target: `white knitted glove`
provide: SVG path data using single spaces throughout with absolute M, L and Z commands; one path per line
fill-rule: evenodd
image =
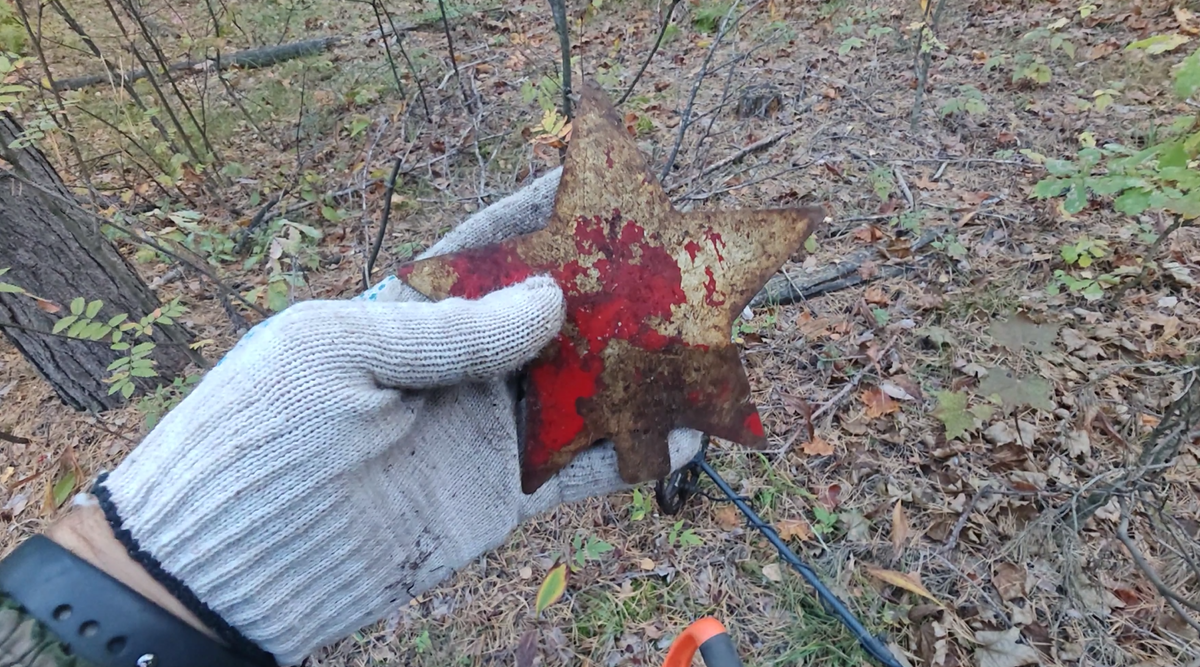
M 501 544 L 520 521 L 562 503 L 621 489 L 614 450 L 607 443 L 585 452 L 531 497 L 521 493 L 514 398 L 507 379 L 557 334 L 564 316 L 563 294 L 550 278 L 536 277 L 473 302 L 454 298 L 431 304 L 399 281 L 387 280 L 353 301 L 311 301 L 293 306 L 254 328 L 95 490 L 118 536 L 141 562 L 203 620 L 237 642 L 225 623 L 285 664 L 298 663 L 312 651 L 388 614 L 481 554 Z M 531 231 L 545 224 L 559 176 L 555 171 L 524 190 L 469 219 L 429 252 L 447 252 Z M 673 467 L 683 465 L 699 448 L 699 433 L 679 429 L 670 437 Z

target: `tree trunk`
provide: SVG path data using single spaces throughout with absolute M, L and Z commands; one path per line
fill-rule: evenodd
M 23 129 L 9 114 L 0 114 L 0 229 L 0 269 L 11 268 L 2 280 L 20 287 L 41 298 L 64 306 L 77 297 L 104 302 L 97 319 L 104 320 L 125 312 L 134 322 L 159 307 L 158 299 L 101 232 L 99 218 L 72 204 L 74 196 L 45 156 L 34 147 L 10 148 Z M 62 400 L 76 409 L 98 411 L 122 405 L 120 393 L 108 394 L 108 365 L 124 354 L 110 350 L 111 341 L 90 342 L 47 335 L 57 320 L 68 313 L 65 309 L 55 315 L 44 311 L 35 300 L 24 295 L 0 292 L 0 322 L 17 326 L 0 326 L 7 338 L 53 387 Z M 140 388 L 150 388 L 182 371 L 193 356 L 186 344 L 191 335 L 180 325 L 155 326 L 153 353 L 160 378 L 138 378 Z

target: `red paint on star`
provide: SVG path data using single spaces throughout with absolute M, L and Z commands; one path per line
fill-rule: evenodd
M 721 252 L 721 248 L 727 247 L 721 235 L 710 228 L 707 228 L 704 233 L 705 238 L 711 243 L 717 256 L 719 262 L 723 263 L 725 259 Z
M 685 251 L 689 254 L 690 259 L 694 263 L 697 255 L 701 249 L 700 245 L 693 240 L 689 240 L 684 247 Z
M 715 275 L 711 267 L 705 267 L 705 271 L 707 279 L 704 285 L 705 293 L 705 301 L 708 305 L 716 307 L 723 305 L 726 299 L 716 297 L 717 288 Z
M 759 437 L 763 437 L 765 433 L 761 419 L 757 411 L 755 410 L 745 419 L 743 424 L 750 432 Z

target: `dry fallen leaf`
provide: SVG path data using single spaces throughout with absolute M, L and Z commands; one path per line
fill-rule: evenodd
M 866 302 L 871 304 L 885 306 L 891 302 L 886 290 L 882 286 L 875 284 L 867 288 L 864 293 L 864 298 Z
M 940 182 L 928 179 L 923 173 L 914 179 L 914 185 L 918 188 L 925 190 L 934 190 L 942 188 L 946 186 Z
M 941 605 L 942 603 L 929 592 L 920 581 L 917 573 L 903 573 L 885 569 L 866 567 L 868 574 L 886 583 L 923 597 Z
M 902 550 L 910 535 L 911 530 L 908 519 L 904 510 L 901 500 L 898 499 L 894 506 L 892 514 L 892 522 L 891 539 L 894 550 L 898 553 Z
M 778 563 L 772 563 L 764 566 L 762 569 L 762 574 L 771 581 L 777 583 L 782 581 L 782 573 Z
M 995 565 L 992 577 L 992 583 L 1000 595 L 1001 599 L 1006 602 L 1014 599 L 1024 597 L 1026 593 L 1025 587 L 1026 575 L 1024 567 L 1008 562 L 1002 561 Z
M 975 653 L 976 660 L 978 667 L 1021 667 L 1025 665 L 1038 664 L 1040 660 L 1037 650 L 1030 646 L 1018 642 L 1020 635 L 1020 628 L 1015 627 L 1002 631 L 976 631 L 975 640 L 980 644 Z
M 804 519 L 786 519 L 778 522 L 775 527 L 778 534 L 782 539 L 787 540 L 794 538 L 804 541 L 811 539 L 813 534 L 809 525 Z
M 532 568 L 528 566 L 524 566 L 519 569 L 518 573 L 521 579 L 528 579 L 532 577 Z
M 725 505 L 716 510 L 715 515 L 715 519 L 718 525 L 722 530 L 729 531 L 739 526 L 741 522 L 739 513 L 737 509 L 730 505 Z
M 654 570 L 656 565 L 654 561 L 649 558 L 641 558 L 638 563 L 639 568 L 645 571 L 650 571 Z
M 923 396 L 918 385 L 910 379 L 904 376 L 898 376 L 882 381 L 879 388 L 890 397 L 898 400 L 909 401 L 918 401 L 923 399 Z
M 826 441 L 818 437 L 813 437 L 810 441 L 802 444 L 802 451 L 806 454 L 812 456 L 828 456 L 834 454 L 834 448 Z
M 855 230 L 852 234 L 854 238 L 867 243 L 872 243 L 881 239 L 883 235 L 880 229 L 874 225 L 863 225 Z
M 1086 457 L 1090 455 L 1091 448 L 1090 435 L 1086 430 L 1072 430 L 1065 435 L 1064 440 L 1064 444 L 1070 457 Z
M 1017 314 L 1007 319 L 994 322 L 988 328 L 989 335 L 1002 345 L 1011 351 L 1019 353 L 1022 348 L 1038 353 L 1044 354 L 1052 349 L 1053 342 L 1058 332 L 1058 326 L 1054 324 L 1038 324 L 1023 314 Z
M 878 388 L 872 388 L 864 391 L 859 397 L 866 407 L 866 416 L 870 419 L 874 419 L 894 413 L 899 410 L 899 404 L 892 400 L 888 395 Z

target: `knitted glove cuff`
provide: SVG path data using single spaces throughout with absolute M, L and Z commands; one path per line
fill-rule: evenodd
M 108 473 L 101 473 L 97 478 L 92 491 L 114 535 L 134 560 L 194 615 L 236 652 L 259 664 L 276 665 L 275 657 L 247 638 L 207 605 L 183 582 L 165 570 L 151 554 L 143 549 L 131 532 L 125 527 L 107 489 L 103 485 Z

